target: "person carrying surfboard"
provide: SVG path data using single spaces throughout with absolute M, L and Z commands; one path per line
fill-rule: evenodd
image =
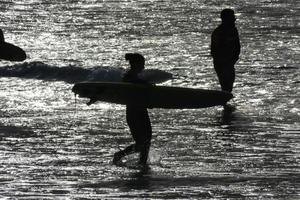
M 217 74 L 219 82 L 223 91 L 232 92 L 234 80 L 235 80 L 235 70 L 234 66 L 239 58 L 240 50 L 240 44 L 238 31 L 235 25 L 236 18 L 232 9 L 225 9 L 221 11 L 221 18 L 222 22 L 213 32 L 211 36 L 211 53 L 213 60 L 214 68 Z
M 127 147 L 123 150 L 119 151 L 114 154 L 113 163 L 117 165 L 122 158 L 127 155 L 134 153 L 139 153 L 139 165 L 146 166 L 147 162 L 149 150 L 151 143 L 152 133 L 152 129 L 150 119 L 148 113 L 147 108 L 142 106 L 138 106 L 134 104 L 126 104 L 126 120 L 135 143 Z M 145 81 L 139 78 L 138 75 L 140 73 L 144 70 L 145 61 L 144 57 L 140 54 L 136 53 L 126 53 L 125 58 L 130 63 L 130 69 L 125 73 L 123 77 L 123 81 L 138 84 L 150 84 Z

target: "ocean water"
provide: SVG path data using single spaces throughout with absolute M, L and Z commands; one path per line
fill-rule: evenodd
M 4 0 L 0 6 L 0 27 L 4 33 L 6 41 L 18 45 L 26 51 L 28 58 L 25 62 L 0 61 L 0 199 L 293 199 L 300 199 L 300 17 L 300 2 L 296 0 L 158 0 L 25 0 Z M 190 110 L 149 109 L 153 130 L 153 137 L 148 171 L 114 166 L 111 162 L 114 153 L 132 142 L 126 122 L 124 106 L 99 102 L 90 106 L 86 106 L 87 99 L 75 98 L 70 90 L 75 82 L 86 80 L 103 80 L 118 81 L 128 65 L 123 56 L 128 52 L 139 52 L 145 56 L 148 75 L 166 85 L 210 89 L 220 89 L 209 53 L 210 34 L 219 23 L 219 12 L 226 7 L 235 9 L 242 48 L 240 59 L 236 66 L 236 80 L 233 92 L 235 98 L 229 103 L 236 108 L 233 112 L 224 112 L 221 107 Z M 128 157 L 128 163 L 134 162 L 135 158 Z

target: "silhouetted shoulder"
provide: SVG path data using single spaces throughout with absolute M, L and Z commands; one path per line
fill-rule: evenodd
M 237 28 L 234 26 L 228 26 L 221 24 L 214 30 L 211 36 L 211 53 L 212 57 L 217 58 L 228 60 L 237 60 L 240 52 L 240 47 L 239 36 Z
M 122 79 L 123 82 L 128 82 L 140 84 L 147 84 L 147 81 L 141 79 L 134 74 L 129 71 L 125 73 Z

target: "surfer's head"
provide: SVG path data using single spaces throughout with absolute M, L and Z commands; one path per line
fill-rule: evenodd
M 145 63 L 145 59 L 141 54 L 137 53 L 129 53 L 125 54 L 125 59 L 129 61 L 130 65 L 132 70 L 134 70 L 138 72 L 142 71 L 144 68 Z
M 222 23 L 231 24 L 229 23 L 234 23 L 236 20 L 234 13 L 234 10 L 230 9 L 223 9 L 221 12 L 220 16 L 222 20 Z

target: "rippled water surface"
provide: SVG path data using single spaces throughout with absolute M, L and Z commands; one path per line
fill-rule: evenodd
M 24 63 L 0 62 L 0 139 L 0 199 L 188 199 L 300 199 L 300 193 L 300 97 L 300 54 L 300 2 L 295 0 L 222 0 L 218 1 L 178 0 L 149 1 L 51 0 L 8 0 L 0 3 L 0 25 L 6 40 L 23 48 L 29 57 Z M 210 34 L 219 23 L 219 11 L 226 7 L 233 8 L 236 12 L 242 48 L 240 60 L 236 66 L 236 81 L 233 93 L 235 97 L 230 103 L 236 108 L 233 112 L 224 112 L 221 107 L 192 110 L 149 109 L 153 130 L 153 137 L 149 170 L 140 170 L 127 167 L 117 167 L 111 164 L 113 153 L 132 142 L 125 119 L 125 107 L 99 102 L 89 107 L 85 105 L 87 99 L 75 99 L 71 91 L 72 83 L 81 80 L 80 76 L 94 70 L 100 80 L 112 79 L 120 74 L 119 67 L 127 68 L 123 55 L 127 52 L 141 52 L 146 58 L 146 68 L 163 70 L 173 74 L 173 79 L 166 81 L 163 85 L 212 89 L 219 89 L 209 53 Z M 135 157 L 129 157 L 127 164 L 135 161 Z M 65 70 L 56 73 L 58 67 Z

